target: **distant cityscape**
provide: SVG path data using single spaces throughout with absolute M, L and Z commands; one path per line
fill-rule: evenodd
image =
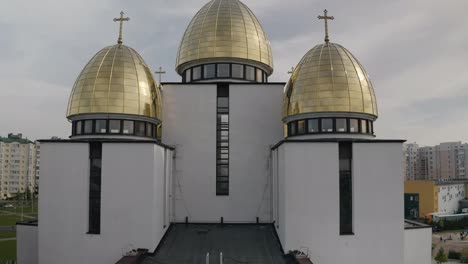
M 405 144 L 403 152 L 404 156 L 404 175 L 406 180 L 437 180 L 466 179 L 465 164 L 468 164 L 468 156 L 464 154 L 468 151 L 468 143 L 456 142 L 445 142 L 434 146 L 427 146 L 421 147 L 416 143 Z

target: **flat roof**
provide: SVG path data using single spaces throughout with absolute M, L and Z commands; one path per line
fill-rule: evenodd
M 113 143 L 150 143 L 155 144 L 168 149 L 174 150 L 175 148 L 172 146 L 167 145 L 162 143 L 158 140 L 144 139 L 138 140 L 140 139 L 121 139 L 101 138 L 91 138 L 87 139 L 44 139 L 38 140 L 38 142 L 43 143 L 87 143 L 92 142 Z
M 406 142 L 406 140 L 400 139 L 368 139 L 348 138 L 319 138 L 315 139 L 285 139 L 280 141 L 275 145 L 270 148 L 273 150 L 285 143 L 328 143 L 343 142 L 364 143 L 402 143 Z
M 141 263 L 146 264 L 169 263 L 187 264 L 200 263 L 205 263 L 207 253 L 210 254 L 210 263 L 219 263 L 220 257 L 220 253 L 222 252 L 224 263 L 245 263 L 268 264 L 281 264 L 296 263 L 288 261 L 288 257 L 284 256 L 273 225 L 269 224 L 172 224 L 171 226 L 153 254 L 145 258 Z

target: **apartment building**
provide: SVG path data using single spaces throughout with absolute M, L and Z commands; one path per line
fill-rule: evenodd
M 23 138 L 22 134 L 14 134 L 10 133 L 7 137 L 0 137 L 0 199 L 3 199 L 14 196 L 19 193 L 23 193 L 27 190 L 33 191 L 37 188 L 37 184 L 39 165 L 39 159 L 37 155 L 39 148 L 39 143 Z
M 421 180 L 444 179 L 462 179 L 467 178 L 465 170 L 465 164 L 468 164 L 468 156 L 464 154 L 468 152 L 468 144 L 459 142 L 447 142 L 434 146 L 419 147 L 416 143 L 406 144 L 403 149 L 404 155 L 405 165 L 404 167 L 405 171 L 404 175 L 407 180 Z

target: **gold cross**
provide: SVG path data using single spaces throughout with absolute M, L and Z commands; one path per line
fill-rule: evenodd
M 292 74 L 294 72 L 295 68 L 293 67 L 291 67 L 290 71 L 287 72 L 287 74 Z
M 122 38 L 122 32 L 123 22 L 125 21 L 129 21 L 130 19 L 129 17 L 125 18 L 123 17 L 124 13 L 122 10 L 120 13 L 120 18 L 114 18 L 113 21 L 115 22 L 119 21 L 120 23 L 119 36 L 118 40 L 118 44 L 122 44 L 123 43 Z
M 318 19 L 324 19 L 325 23 L 325 42 L 327 43 L 329 42 L 328 29 L 328 19 L 333 20 L 334 20 L 334 17 L 332 16 L 327 16 L 328 11 L 325 8 L 324 12 L 324 16 L 318 16 Z
M 159 75 L 159 84 L 161 84 L 162 79 L 162 75 L 167 73 L 165 72 L 167 71 L 163 71 L 162 67 L 159 67 L 159 70 L 155 72 L 155 73 Z

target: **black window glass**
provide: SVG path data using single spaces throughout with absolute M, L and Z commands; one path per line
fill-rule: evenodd
M 373 122 L 371 121 L 369 121 L 369 133 L 372 134 L 373 134 Z
M 209 65 L 204 65 L 204 79 L 215 78 L 215 66 L 217 65 L 213 64 L 207 64 Z
M 189 68 L 187 71 L 186 69 L 185 76 L 185 80 L 186 82 L 190 82 L 191 80 L 191 71 Z
M 311 133 L 315 133 L 319 132 L 319 124 L 318 119 L 309 119 L 308 122 L 308 132 Z
M 200 80 L 201 78 L 201 66 L 196 66 L 198 67 L 195 67 L 192 69 L 193 73 L 192 71 L 193 77 L 192 75 L 193 80 Z
M 107 133 L 107 120 L 96 120 L 95 123 L 95 132 L 98 133 Z
M 217 77 L 220 78 L 230 77 L 230 65 L 228 64 L 218 64 L 217 66 L 218 68 L 217 73 Z
M 112 133 L 117 134 L 115 133 L 120 133 L 121 125 L 121 121 L 119 120 L 110 120 L 109 123 L 110 129 L 110 133 Z
M 333 119 L 323 118 L 321 124 L 322 122 L 322 132 L 333 132 Z
M 353 133 L 357 133 L 359 132 L 358 121 L 357 119 L 350 119 L 350 127 L 349 132 Z
M 244 69 L 243 65 L 237 64 L 232 64 L 232 77 L 235 78 L 243 79 L 244 77 Z
M 229 167 L 225 165 L 217 165 L 217 175 L 220 177 L 224 176 L 225 177 L 229 175 Z
M 90 134 L 92 133 L 93 121 L 94 120 L 85 120 L 84 123 L 84 133 L 86 134 Z
M 339 142 L 339 186 L 340 216 L 340 234 L 344 235 L 348 235 L 353 234 L 353 224 L 352 219 L 353 213 L 352 174 L 352 144 L 349 142 Z
M 246 70 L 246 80 L 256 81 L 255 80 L 255 68 L 250 66 L 245 66 Z
M 362 119 L 361 122 L 361 133 L 368 133 L 367 128 L 367 120 Z
M 347 132 L 347 120 L 343 118 L 337 118 L 336 121 L 336 131 L 339 132 Z
M 82 133 L 82 121 L 78 121 L 76 122 L 75 133 L 78 135 Z
M 296 128 L 296 124 L 298 124 L 294 121 L 295 122 L 290 122 L 289 125 L 289 135 L 292 136 L 297 134 Z
M 135 121 L 135 135 L 140 136 L 145 136 L 145 122 L 139 121 Z
M 146 123 L 146 136 L 148 137 L 152 137 L 153 131 L 153 124 L 149 123 Z
M 123 134 L 134 134 L 134 121 L 124 120 L 123 123 Z
M 263 82 L 263 71 L 260 69 L 256 69 L 256 78 L 257 82 Z
M 218 100 L 218 107 L 220 107 L 224 108 L 229 107 L 229 98 L 227 97 L 218 97 L 217 102 Z
M 305 132 L 305 120 L 302 120 L 298 121 L 298 126 L 297 130 L 298 134 L 304 134 Z

